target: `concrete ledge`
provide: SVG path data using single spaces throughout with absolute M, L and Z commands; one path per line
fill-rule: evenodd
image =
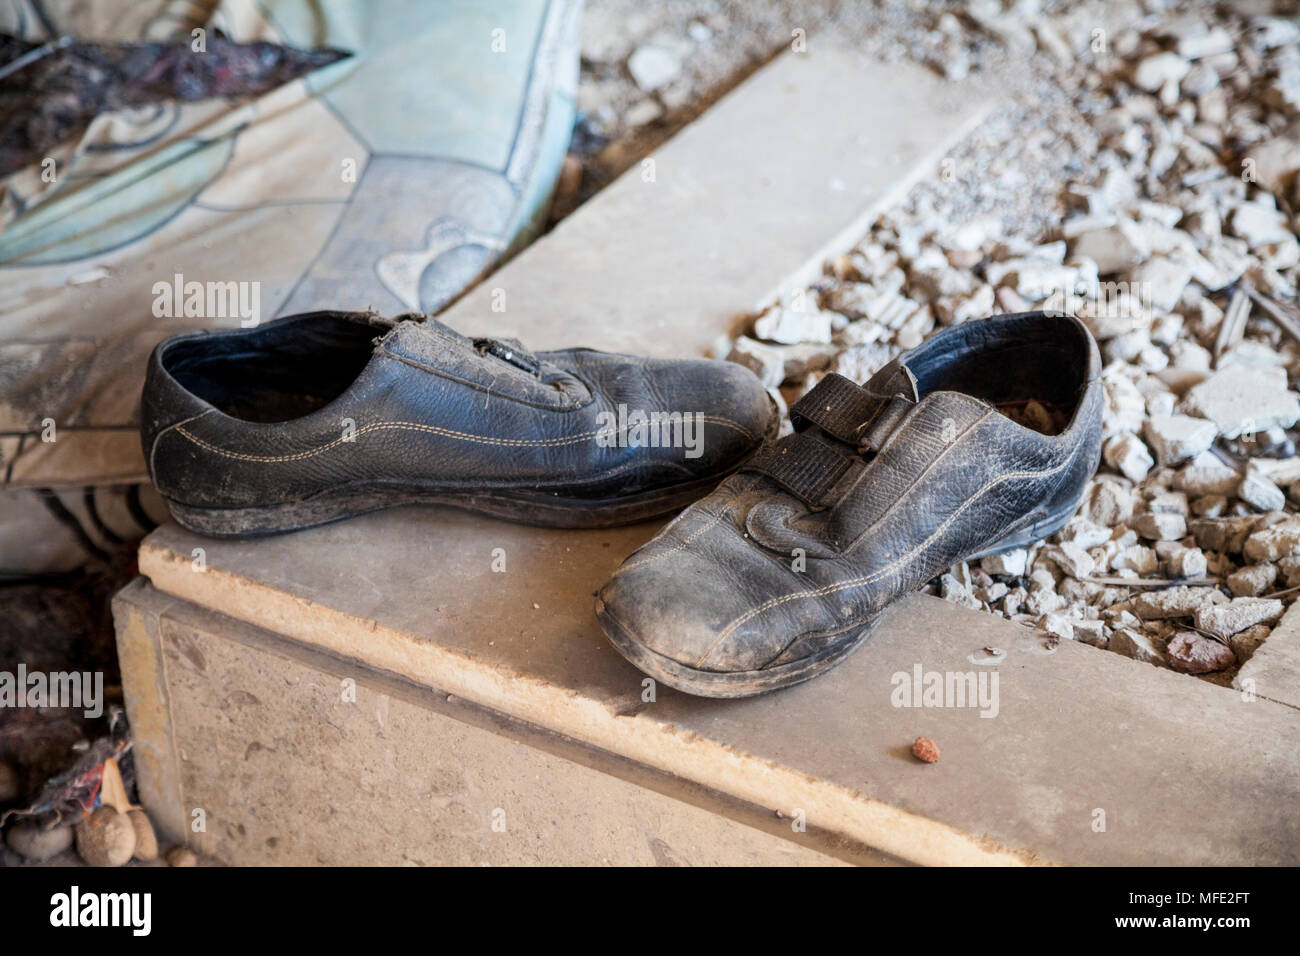
M 626 173 L 443 314 L 444 320 L 464 332 L 516 335 L 534 350 L 575 345 L 658 356 L 701 354 L 737 315 L 758 309 L 785 291 L 802 287 L 828 256 L 858 240 L 875 214 L 897 202 L 920 177 L 935 174 L 943 153 L 987 117 L 995 100 L 970 84 L 955 85 L 916 65 L 879 63 L 860 53 L 820 41 L 806 54 L 787 52 L 763 67 L 647 159 Z M 505 292 L 504 311 L 494 305 L 498 290 Z
M 838 669 L 808 684 L 766 697 L 734 702 L 701 700 L 658 687 L 655 702 L 643 702 L 643 676 L 607 646 L 592 613 L 592 594 L 652 527 L 598 532 L 541 532 L 435 508 L 397 510 L 303 533 L 253 541 L 213 541 L 167 526 L 154 533 L 141 549 L 141 569 L 159 590 L 329 653 L 397 675 L 751 804 L 786 812 L 803 811 L 809 825 L 910 861 L 929 864 L 1012 863 L 1212 864 L 1300 862 L 1300 712 L 1070 642 L 1048 649 L 1041 634 L 921 595 L 898 602 L 863 649 Z M 986 647 L 1000 648 L 998 716 L 986 718 L 974 707 L 911 708 L 894 706 L 896 674 L 979 672 L 990 665 Z M 916 736 L 934 738 L 944 755 L 938 765 L 922 766 L 907 751 Z M 507 554 L 507 573 L 491 573 L 492 547 Z M 206 570 L 194 570 L 198 548 Z
M 319 652 L 166 595 L 137 578 L 115 601 L 121 649 L 149 647 L 166 693 L 137 686 L 149 669 L 130 656 L 128 701 L 146 804 L 167 834 L 228 863 L 243 865 L 556 864 L 681 865 L 888 865 L 886 856 L 810 827 L 797 831 L 772 813 L 646 769 L 473 705 Z M 148 708 L 166 701 L 161 721 L 148 720 Z M 173 782 L 168 788 L 153 785 L 160 776 Z

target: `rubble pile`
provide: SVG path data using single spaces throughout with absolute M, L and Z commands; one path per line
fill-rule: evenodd
M 1295 305 L 1300 276 L 1300 17 L 1260 14 L 1277 6 L 1195 7 L 1190 15 L 1149 17 L 1109 37 L 1081 22 L 1015 29 L 1014 13 L 982 3 L 936 26 L 953 54 L 963 37 L 1000 29 L 1003 42 L 1033 45 L 1035 68 L 1059 94 L 1008 107 L 912 192 L 902 207 L 881 216 L 858 246 L 828 263 L 825 274 L 809 288 L 793 289 L 754 320 L 749 333 L 719 346 L 728 357 L 753 369 L 784 404 L 794 401 L 830 369 L 859 382 L 939 329 L 995 314 L 1039 308 L 1070 311 L 1090 326 L 1103 353 L 1105 413 L 1103 461 L 1077 515 L 1059 534 L 1033 547 L 953 567 L 929 587 L 943 598 L 1154 664 L 1224 682 L 1253 653 L 1300 590 L 1300 464 L 1292 428 L 1300 419 L 1300 312 Z

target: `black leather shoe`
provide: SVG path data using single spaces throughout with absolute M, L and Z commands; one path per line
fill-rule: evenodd
M 777 425 L 772 401 L 752 372 L 731 363 L 701 360 L 665 361 L 606 354 L 582 348 L 533 354 L 514 341 L 466 338 L 435 320 L 412 316 L 389 320 L 359 313 L 323 312 L 294 316 L 252 329 L 180 335 L 161 343 L 151 356 L 142 401 L 142 439 L 151 475 L 178 522 L 195 531 L 224 536 L 286 531 L 403 503 L 444 503 L 532 524 L 561 527 L 600 527 L 641 520 L 675 511 L 707 491 L 751 454 Z
M 863 387 L 832 372 L 790 409 L 795 433 L 770 444 L 709 496 L 694 504 L 625 562 L 598 595 L 597 614 L 613 646 L 643 671 L 679 690 L 710 697 L 745 697 L 808 680 L 843 660 L 867 638 L 885 606 L 958 561 L 1024 545 L 1061 529 L 1075 511 L 1099 459 L 1102 409 L 1099 354 L 1089 331 L 1076 319 L 1028 313 L 971 322 L 944 331 L 884 367 Z M 1042 432 L 1016 422 L 1037 422 Z

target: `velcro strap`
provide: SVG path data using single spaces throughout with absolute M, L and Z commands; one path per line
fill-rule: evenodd
M 815 425 L 839 440 L 854 446 L 858 444 L 861 427 L 875 416 L 879 400 L 851 380 L 835 372 L 830 372 L 792 406 L 790 412 L 792 423 L 798 428 L 805 422 Z
M 850 459 L 827 443 L 807 433 L 798 432 L 774 443 L 766 444 L 743 468 L 762 473 L 809 506 L 817 506 L 850 466 Z
M 877 450 L 914 404 L 902 395 L 875 395 L 840 374 L 831 372 L 792 406 L 790 413 L 792 422 L 798 429 L 805 423 L 815 425 L 838 440 L 862 449 Z
M 914 407 L 914 403 L 900 395 L 895 395 L 881 401 L 873 418 L 861 428 L 858 440 L 859 448 L 878 451 L 906 414 Z

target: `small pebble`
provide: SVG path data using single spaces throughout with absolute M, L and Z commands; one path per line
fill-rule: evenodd
M 939 749 L 935 743 L 931 739 L 923 737 L 918 737 L 915 741 L 912 747 L 912 752 L 917 759 L 923 762 L 930 764 L 936 763 L 940 757 Z

